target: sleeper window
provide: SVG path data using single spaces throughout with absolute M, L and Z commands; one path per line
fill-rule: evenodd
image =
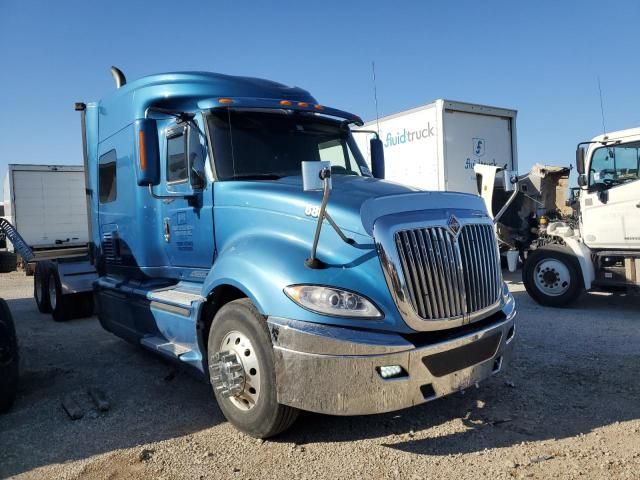
M 107 203 L 115 201 L 117 196 L 117 171 L 116 162 L 117 158 L 115 150 L 111 150 L 100 157 L 99 162 L 99 197 L 100 203 Z
M 186 156 L 185 139 L 184 133 L 181 132 L 168 137 L 167 142 L 167 183 L 185 181 L 188 176 L 187 160 Z

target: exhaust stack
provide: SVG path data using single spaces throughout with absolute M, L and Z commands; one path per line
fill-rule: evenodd
M 111 73 L 116 83 L 116 88 L 120 88 L 126 84 L 126 78 L 122 71 L 113 65 L 111 68 Z

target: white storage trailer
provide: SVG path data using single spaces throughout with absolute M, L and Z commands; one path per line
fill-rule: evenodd
M 425 190 L 456 191 L 478 194 L 476 177 L 473 167 L 477 163 L 507 167 L 507 170 L 517 171 L 516 119 L 517 112 L 514 110 L 440 99 L 432 103 L 365 123 L 363 127 L 354 130 L 364 130 L 377 131 L 384 146 L 386 179 Z M 372 134 L 353 135 L 370 165 L 369 142 Z
M 83 166 L 49 165 L 28 165 L 10 164 L 4 182 L 5 218 L 18 230 L 28 246 L 34 251 L 75 248 L 85 248 L 89 240 Z M 13 252 L 14 246 L 8 241 L 8 248 Z

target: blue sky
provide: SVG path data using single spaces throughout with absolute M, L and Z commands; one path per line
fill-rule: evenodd
M 81 164 L 80 118 L 72 109 L 74 101 L 94 101 L 115 88 L 108 67 L 118 65 L 130 79 L 161 71 L 200 70 L 265 77 L 309 89 L 321 103 L 349 110 L 369 120 L 375 116 L 371 75 L 371 60 L 376 62 L 380 114 L 389 114 L 442 98 L 494 105 L 518 110 L 518 145 L 521 174 L 536 162 L 566 165 L 573 161 L 575 144 L 602 132 L 597 77 L 601 80 L 607 131 L 640 125 L 640 62 L 636 53 L 640 40 L 640 2 L 636 1 L 534 1 L 395 1 L 346 2 L 342 1 L 182 1 L 63 1 L 0 0 L 0 178 L 4 178 L 7 163 Z

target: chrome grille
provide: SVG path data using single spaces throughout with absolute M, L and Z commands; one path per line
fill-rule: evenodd
M 471 224 L 463 226 L 457 238 L 446 227 L 431 227 L 399 231 L 395 235 L 395 241 L 411 305 L 420 318 L 427 320 L 433 320 L 462 317 L 487 308 L 495 304 L 499 300 L 501 276 L 496 242 L 492 225 L 486 224 Z

